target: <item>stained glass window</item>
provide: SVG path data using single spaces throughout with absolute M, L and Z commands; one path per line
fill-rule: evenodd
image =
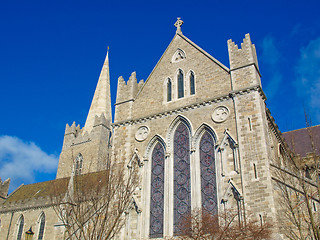
M 183 73 L 181 69 L 179 69 L 178 76 L 178 98 L 180 98 L 184 97 L 184 78 Z
M 40 225 L 39 229 L 38 240 L 42 240 L 43 239 L 45 224 L 45 216 L 44 212 L 41 216 L 40 221 Z
M 167 84 L 167 100 L 168 102 L 172 100 L 172 84 L 170 79 L 168 79 Z
M 215 165 L 214 148 L 214 144 L 213 139 L 209 133 L 205 132 L 202 137 L 200 141 L 200 157 L 201 179 L 201 185 L 202 207 L 204 210 L 213 214 L 217 214 L 217 195 L 216 176 Z
M 150 214 L 150 237 L 152 238 L 163 237 L 163 230 L 164 208 L 164 150 L 163 146 L 159 143 L 157 143 L 154 148 L 152 154 L 152 161 L 151 184 L 151 191 Z
M 195 93 L 195 81 L 194 74 L 191 70 L 190 77 L 190 95 L 194 95 Z
M 24 219 L 23 214 L 20 218 L 18 228 L 17 240 L 21 240 L 23 231 L 24 223 Z
M 81 153 L 80 152 L 76 159 L 75 164 L 75 175 L 81 175 L 83 161 L 83 157 Z
M 186 224 L 186 214 L 190 213 L 191 205 L 191 199 L 190 174 L 190 156 L 189 133 L 187 128 L 185 124 L 180 123 L 177 128 L 174 135 L 174 233 L 179 235 L 181 224 Z

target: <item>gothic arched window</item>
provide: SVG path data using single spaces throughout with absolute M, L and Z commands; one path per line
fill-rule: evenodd
M 43 212 L 40 219 L 40 225 L 39 229 L 38 240 L 42 240 L 43 238 L 45 226 L 45 215 Z
M 152 154 L 152 160 L 151 183 L 151 191 L 150 214 L 150 238 L 155 238 L 162 237 L 163 235 L 164 208 L 164 159 L 165 155 L 163 146 L 159 143 L 157 143 L 154 148 Z
M 188 129 L 184 123 L 180 123 L 177 128 L 174 134 L 174 233 L 177 234 L 180 232 L 179 225 L 187 220 L 185 217 L 190 212 L 191 206 L 191 199 L 190 172 L 190 144 L 189 133 Z
M 18 227 L 17 236 L 17 240 L 21 240 L 23 231 L 24 223 L 24 218 L 22 214 L 19 220 Z
M 83 157 L 81 153 L 80 152 L 75 161 L 75 175 L 81 175 L 82 168 L 83 162 Z
M 178 76 L 177 75 L 178 89 L 178 98 L 180 98 L 184 97 L 184 78 L 183 73 L 181 69 L 179 69 Z
M 167 82 L 167 100 L 168 102 L 172 100 L 172 84 L 170 79 L 168 79 Z
M 214 146 L 214 142 L 212 136 L 206 131 L 202 136 L 200 142 L 200 157 L 201 179 L 201 186 L 202 208 L 206 211 L 216 215 L 217 212 L 217 197 L 216 174 L 215 167 Z
M 194 95 L 195 93 L 195 77 L 193 72 L 191 70 L 190 75 L 190 95 Z

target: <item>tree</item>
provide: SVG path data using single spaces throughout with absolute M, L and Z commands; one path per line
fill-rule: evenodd
M 296 140 L 291 138 L 290 146 L 281 146 L 280 151 L 280 156 L 278 160 L 278 166 L 276 166 L 274 174 L 274 180 L 276 181 L 276 185 L 278 197 L 280 210 L 279 218 L 280 222 L 280 229 L 288 239 L 311 239 L 320 240 L 320 209 L 318 209 L 320 196 L 320 185 L 319 183 L 320 165 L 319 161 L 320 157 L 317 153 L 317 146 L 311 125 L 306 116 L 306 129 L 310 142 L 311 152 L 307 154 L 307 157 L 303 157 L 296 152 Z
M 181 233 L 179 233 L 181 239 L 206 240 L 245 240 L 251 240 L 270 239 L 272 232 L 272 225 L 269 223 L 264 223 L 254 219 L 253 216 L 247 217 L 246 221 L 240 221 L 238 211 L 231 208 L 224 211 L 220 214 L 212 215 L 212 213 L 206 212 L 198 209 L 194 211 L 185 218 L 180 224 Z
M 65 234 L 64 239 L 80 239 L 84 240 L 111 239 L 118 234 L 125 223 L 125 212 L 129 207 L 132 202 L 133 195 L 140 182 L 138 170 L 138 164 L 133 163 L 128 166 L 123 162 L 109 161 L 107 165 L 106 170 L 99 172 L 92 173 L 84 175 L 76 175 L 72 174 L 66 191 L 62 194 L 56 194 L 62 191 L 58 189 L 64 186 L 54 186 L 57 188 L 55 192 L 51 197 L 54 209 L 59 219 L 65 227 Z

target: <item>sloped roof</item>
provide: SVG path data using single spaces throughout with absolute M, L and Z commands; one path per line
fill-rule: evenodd
M 320 154 L 320 125 L 319 125 L 308 128 L 305 128 L 291 131 L 282 133 L 286 141 L 290 148 L 295 154 L 299 154 L 302 157 L 306 157 L 308 153 L 313 153 Z M 312 147 L 312 140 L 314 144 L 314 150 Z
M 2 205 L 12 204 L 16 202 L 28 202 L 34 200 L 38 198 L 49 198 L 52 196 L 57 196 L 65 193 L 68 187 L 70 177 L 62 178 L 49 181 L 31 184 L 27 185 L 23 185 L 16 190 L 11 194 L 8 197 Z M 94 184 L 98 181 L 100 182 L 101 179 L 106 180 L 105 175 L 107 171 L 99 171 L 101 172 L 90 173 L 83 175 L 76 176 L 75 179 L 84 183 L 86 183 L 85 186 L 90 186 L 90 184 Z

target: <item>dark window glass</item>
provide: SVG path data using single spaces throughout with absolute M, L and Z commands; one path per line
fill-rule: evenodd
M 21 240 L 23 231 L 24 223 L 24 218 L 25 217 L 21 216 L 18 229 L 17 240 Z
M 180 98 L 184 97 L 184 79 L 182 70 L 180 69 L 178 73 L 178 98 Z
M 167 100 L 168 102 L 172 100 L 172 84 L 170 79 L 168 79 L 167 86 Z
M 152 153 L 152 161 L 151 184 L 151 190 L 150 213 L 150 238 L 154 238 L 163 237 L 163 230 L 164 208 L 164 149 L 160 143 L 157 143 Z
M 215 167 L 214 148 L 214 144 L 213 139 L 209 133 L 205 132 L 202 137 L 200 141 L 200 157 L 201 179 L 201 186 L 202 206 L 204 210 L 213 214 L 217 214 L 217 195 L 216 176 Z
M 186 216 L 190 213 L 191 206 L 191 202 L 190 171 L 190 152 L 189 133 L 187 128 L 185 124 L 180 123 L 177 128 L 174 135 L 174 231 L 175 235 L 179 235 L 180 231 L 181 231 L 180 226 L 183 225 L 188 224 Z
M 194 74 L 192 71 L 190 74 L 190 93 L 191 95 L 195 94 L 195 83 Z
M 40 221 L 40 226 L 39 231 L 38 240 L 42 240 L 43 238 L 45 226 L 45 214 L 42 214 Z

